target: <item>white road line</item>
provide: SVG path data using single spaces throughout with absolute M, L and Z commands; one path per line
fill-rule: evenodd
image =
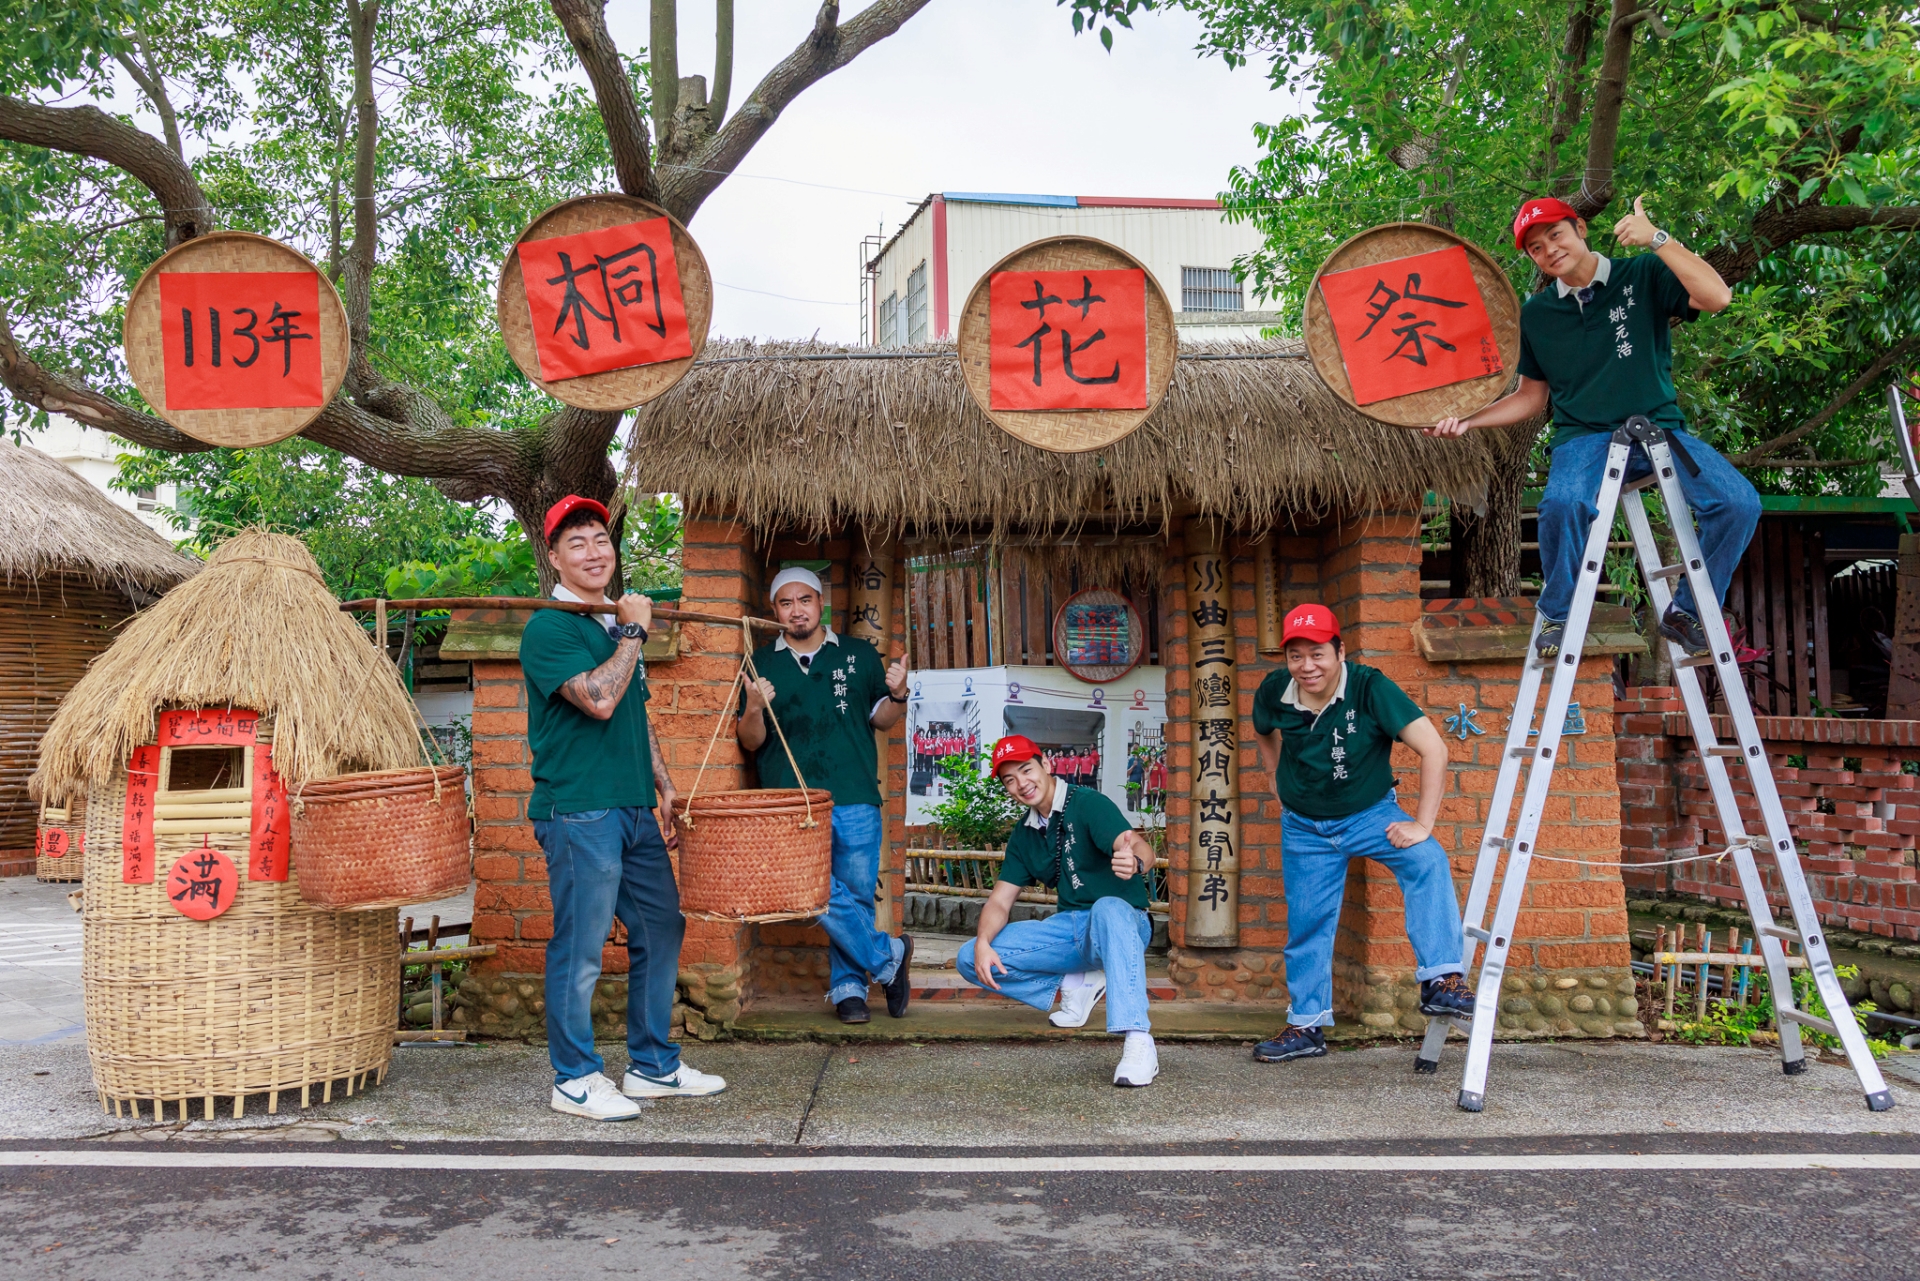
M 969 1174 L 1217 1172 L 1384 1173 L 1400 1172 L 1473 1173 L 1619 1171 L 1920 1171 L 1920 1153 L 1742 1153 L 1359 1155 L 1310 1154 L 1124 1155 L 1005 1157 L 939 1157 L 867 1155 L 767 1157 L 549 1154 L 491 1155 L 440 1153 L 191 1152 L 177 1151 L 71 1150 L 0 1152 L 0 1166 L 204 1169 L 547 1171 L 684 1174 L 787 1174 L 860 1172 L 914 1174 Z

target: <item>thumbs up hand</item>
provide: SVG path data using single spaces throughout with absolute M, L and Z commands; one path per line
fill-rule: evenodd
M 1636 248 L 1650 246 L 1657 230 L 1644 211 L 1643 197 L 1636 196 L 1632 213 L 1620 219 L 1613 230 L 1614 237 L 1622 245 Z

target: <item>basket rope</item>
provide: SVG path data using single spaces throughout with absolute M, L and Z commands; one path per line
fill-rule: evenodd
M 744 689 L 743 681 L 750 676 L 756 681 L 760 679 L 752 660 L 752 636 L 748 621 L 743 616 L 741 623 L 743 650 L 742 662 L 716 715 L 716 722 L 707 750 L 687 799 L 685 810 L 685 824 L 690 829 L 695 826 L 694 805 L 702 778 L 711 758 L 721 728 L 725 725 L 736 692 Z M 798 783 L 806 813 L 800 827 L 804 829 L 816 828 L 817 822 L 812 815 L 810 793 L 770 701 L 764 709 L 774 728 Z

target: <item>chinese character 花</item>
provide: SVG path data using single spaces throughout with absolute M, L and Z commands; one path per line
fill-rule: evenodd
M 1148 405 L 1145 271 L 1136 269 L 995 272 L 989 280 L 989 359 L 992 408 L 1009 410 L 1142 409 Z

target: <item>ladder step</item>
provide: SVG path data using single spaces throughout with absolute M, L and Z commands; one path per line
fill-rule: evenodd
M 1804 945 L 1801 934 L 1797 929 L 1775 925 L 1764 925 L 1759 927 L 1758 932 L 1779 939 Z
M 1784 1009 L 1776 1008 L 1775 1013 L 1776 1021 L 1787 1021 L 1803 1025 L 1822 1032 L 1837 1039 L 1840 1035 L 1837 1027 L 1829 1020 L 1795 1009 Z
M 1685 564 L 1677 564 L 1663 567 L 1647 572 L 1646 577 L 1656 579 L 1673 579 L 1681 577 L 1686 571 Z
M 1704 655 L 1685 658 L 1674 662 L 1673 667 L 1678 668 L 1693 668 L 1714 666 L 1717 660 L 1711 653 Z
M 1466 926 L 1464 932 L 1467 936 L 1484 943 L 1490 943 L 1493 937 L 1490 931 L 1474 926 Z
M 1630 493 L 1642 491 L 1656 486 L 1658 482 L 1657 476 L 1650 472 L 1647 476 L 1624 483 L 1622 487 L 1622 493 Z
M 1483 842 L 1484 846 L 1506 850 L 1511 848 L 1511 841 L 1507 838 L 1492 838 Z
M 1745 753 L 1744 749 L 1737 745 L 1715 745 L 1706 749 L 1705 755 L 1717 757 L 1743 757 Z

